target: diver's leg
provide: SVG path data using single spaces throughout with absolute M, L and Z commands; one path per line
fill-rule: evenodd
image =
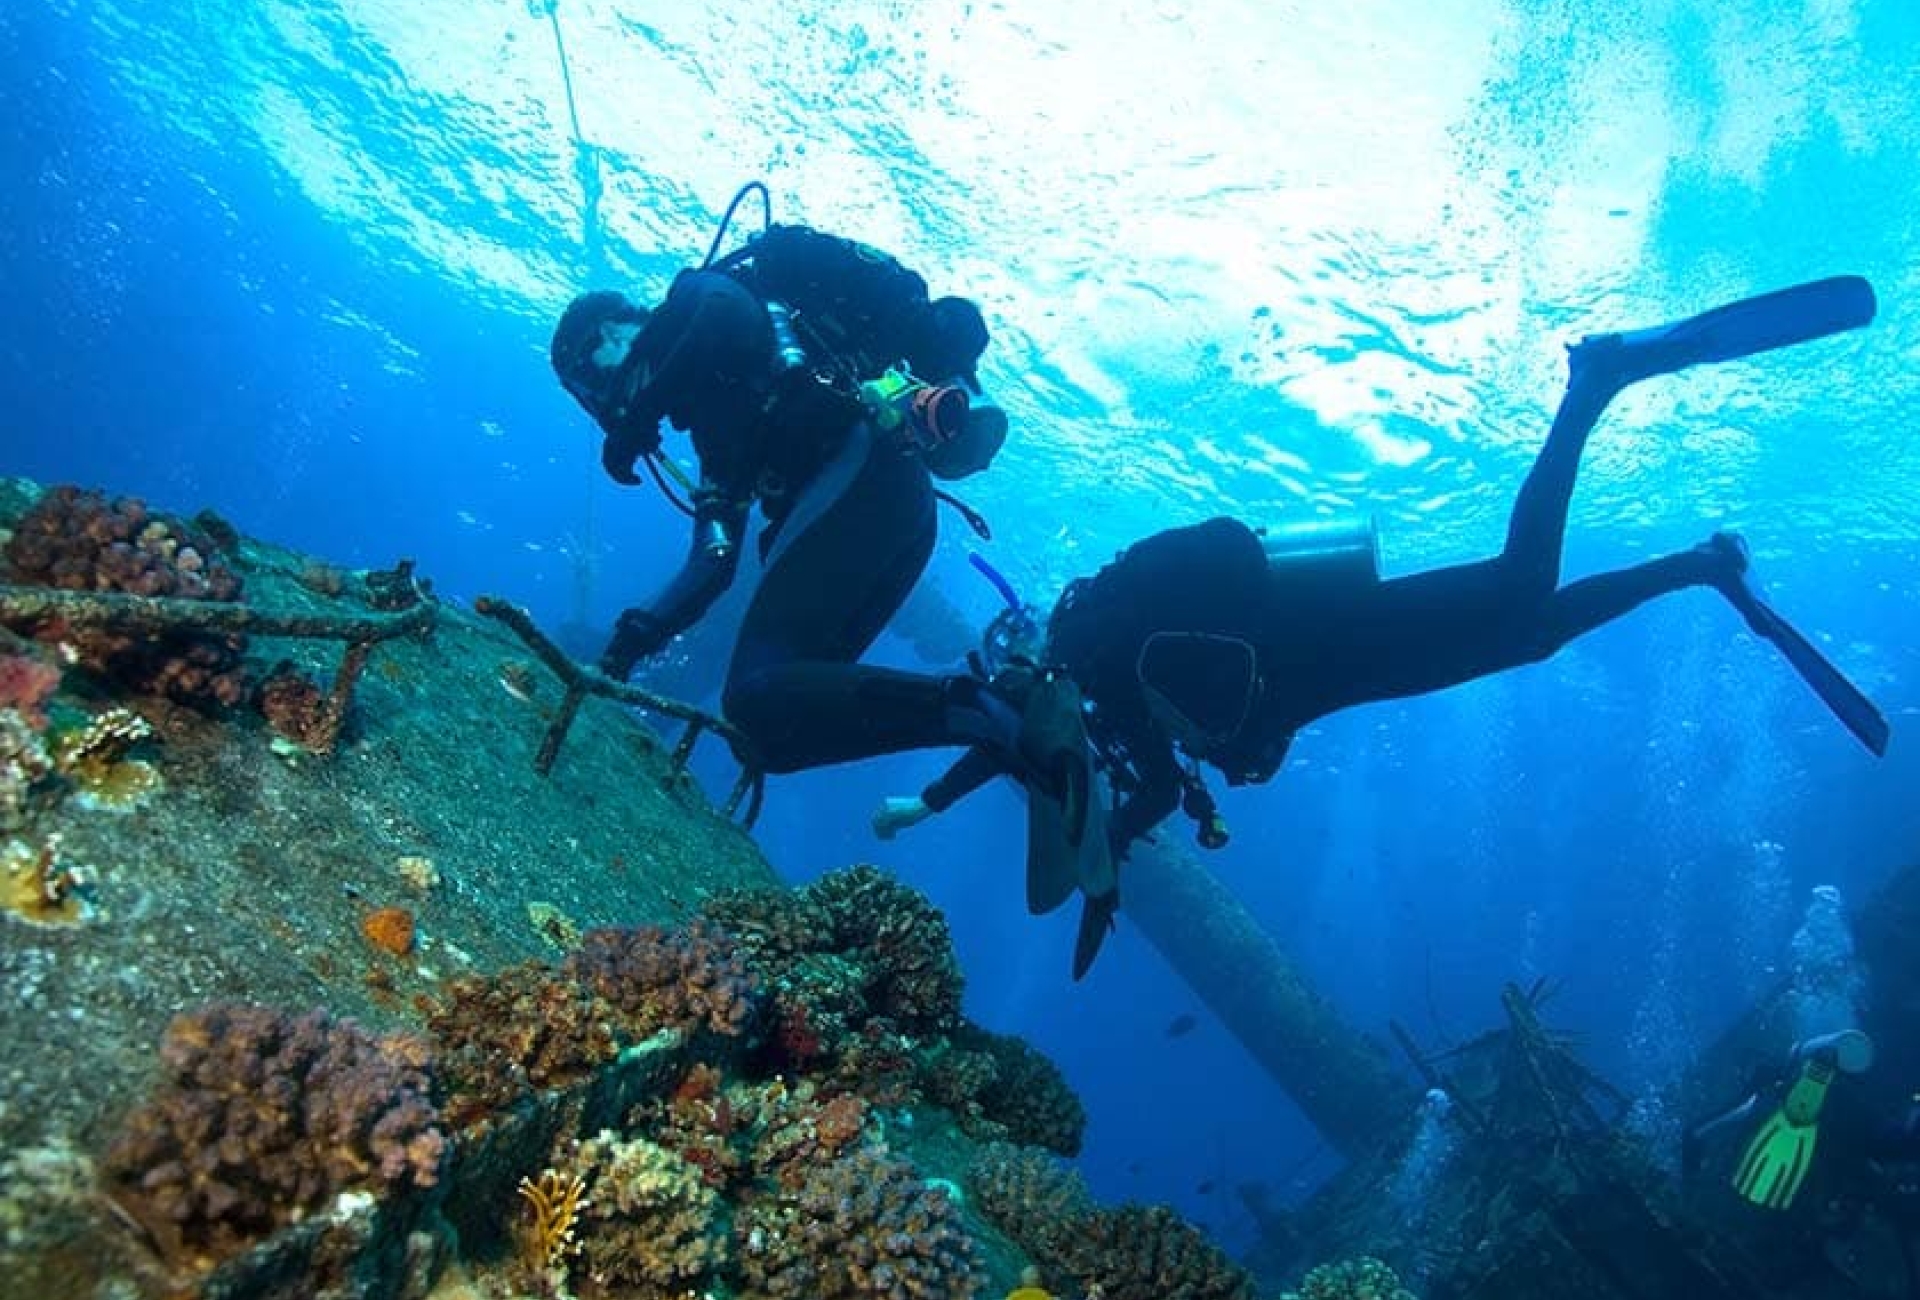
M 1870 322 L 1877 308 L 1871 287 L 1859 277 L 1836 277 L 1753 297 L 1653 328 L 1589 336 L 1568 348 L 1569 381 L 1546 441 L 1515 502 L 1502 559 L 1510 568 L 1502 577 L 1526 591 L 1543 596 L 1557 585 L 1567 513 L 1586 439 L 1614 396 L 1632 383 L 1702 364 L 1730 361 L 1855 329 Z
M 723 697 L 723 711 L 754 743 L 769 771 L 792 771 L 911 748 L 952 743 L 945 700 L 950 692 L 941 679 L 862 666 L 856 662 L 900 606 L 930 557 L 936 529 L 935 505 L 925 471 L 899 448 L 876 440 L 864 426 L 854 430 L 848 446 L 803 491 L 781 528 L 740 630 Z
M 1318 657 L 1327 670 L 1298 674 L 1302 722 L 1354 705 L 1425 694 L 1549 658 L 1570 641 L 1660 596 L 1700 585 L 1720 588 L 1736 579 L 1744 559 L 1715 540 L 1678 553 L 1577 581 L 1540 598 L 1513 598 L 1500 558 L 1383 581 L 1354 610 L 1328 618 Z

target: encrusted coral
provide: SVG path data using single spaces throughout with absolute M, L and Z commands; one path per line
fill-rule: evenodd
M 1079 1172 L 1045 1152 L 1001 1142 L 984 1146 L 966 1172 L 965 1183 L 975 1209 L 1032 1257 L 1048 1267 L 1057 1267 L 1066 1257 L 1070 1238 L 1092 1214 L 1096 1206 Z
M 754 1018 L 754 987 L 732 939 L 716 926 L 698 923 L 675 930 L 652 927 L 594 929 L 584 933 L 580 946 L 563 964 L 562 971 L 616 1008 L 628 1039 L 640 1040 L 663 1028 L 706 1029 L 729 1037 L 744 1034 Z
M 856 1094 L 821 1095 L 809 1079 L 792 1088 L 780 1084 L 763 1089 L 751 1120 L 752 1164 L 761 1177 L 790 1190 L 801 1186 L 815 1166 L 835 1159 L 861 1143 L 868 1134 L 869 1105 Z
M 220 1003 L 175 1017 L 159 1049 L 167 1077 L 155 1096 L 133 1112 L 103 1164 L 108 1187 L 116 1202 L 145 1229 L 165 1258 L 198 1264 L 221 1258 L 323 1208 L 344 1191 L 396 1194 L 436 1183 L 446 1144 L 433 1103 L 427 1053 L 415 1039 L 374 1037 L 353 1023 L 316 1011 L 297 1016 L 250 1004 Z
M 943 1033 L 958 1026 L 964 982 L 945 917 L 922 893 L 868 864 L 825 875 L 805 890 L 826 912 L 832 929 L 834 951 L 860 953 L 867 966 L 870 983 L 867 997 L 871 1006 L 912 1034 Z
M 33 729 L 45 729 L 48 720 L 42 708 L 58 688 L 63 674 L 59 666 L 38 656 L 24 653 L 0 653 L 0 710 L 16 710 L 24 723 Z
M 18 521 L 4 551 L 8 578 L 15 582 L 67 590 L 220 601 L 239 600 L 242 582 L 214 553 L 214 543 L 191 524 L 151 513 L 141 501 L 63 486 L 51 489 Z M 70 647 L 80 664 L 142 694 L 161 695 L 201 708 L 231 707 L 246 697 L 241 637 L 177 632 L 159 634 L 98 628 L 66 628 L 57 620 L 23 630 Z
M 830 949 L 832 941 L 832 921 L 824 907 L 807 892 L 782 889 L 746 889 L 718 891 L 701 905 L 701 914 L 733 937 L 752 963 L 775 971 L 794 956 Z
M 579 1145 L 569 1168 L 585 1183 L 586 1197 L 577 1223 L 580 1246 L 571 1272 L 575 1284 L 598 1294 L 669 1297 L 702 1291 L 730 1262 L 727 1205 L 697 1168 L 673 1152 L 643 1137 L 622 1138 L 609 1131 Z
M 428 1027 L 440 1047 L 441 1074 L 452 1093 L 448 1103 L 449 1122 L 461 1129 L 535 1089 L 562 1087 L 581 1082 L 616 1055 L 618 1047 L 612 1028 L 616 1010 L 589 990 L 537 963 L 527 963 L 486 978 L 472 977 L 452 981 L 443 1000 L 428 1013 Z
M 1413 1294 L 1402 1286 L 1394 1271 L 1380 1259 L 1364 1257 L 1320 1265 L 1309 1271 L 1298 1290 L 1283 1293 L 1282 1300 L 1415 1300 Z
M 416 928 L 412 912 L 405 907 L 390 906 L 374 909 L 361 918 L 360 926 L 363 937 L 374 947 L 395 956 L 405 956 L 413 950 Z
M 738 1227 L 742 1300 L 971 1300 L 982 1283 L 975 1244 L 945 1191 L 923 1180 L 911 1166 L 869 1147 L 809 1168 L 797 1187 L 756 1201 L 742 1215 Z
M 326 693 L 291 663 L 283 660 L 277 664 L 260 684 L 255 694 L 255 703 L 271 729 L 276 735 L 314 754 L 328 754 L 333 747 L 335 727 Z
M 1193 1227 L 1167 1207 L 1130 1205 L 1108 1210 L 1095 1205 L 1078 1173 L 1043 1153 L 998 1142 L 984 1149 L 967 1173 L 967 1188 L 978 1211 L 1049 1272 L 1070 1276 L 1085 1294 L 1097 1289 L 1110 1300 L 1253 1300 L 1252 1279 Z
M 1097 1287 L 1111 1300 L 1254 1300 L 1252 1278 L 1198 1230 L 1166 1206 L 1125 1205 L 1114 1209 L 1100 1208 L 1085 1218 L 1063 1239 L 1056 1267 L 1073 1276 L 1084 1291 Z
M 735 936 L 755 976 L 767 990 L 767 1065 L 772 1069 L 816 1073 L 886 1103 L 909 1101 L 915 1094 L 915 1069 L 910 1055 L 916 1040 L 944 1034 L 958 1025 L 962 986 L 945 919 L 917 892 L 868 866 L 831 874 L 802 891 L 735 891 L 708 900 L 702 915 Z
M 955 1113 L 964 1131 L 978 1140 L 1004 1139 L 1023 1145 L 1043 1147 L 1066 1157 L 1080 1154 L 1086 1119 L 1084 1108 L 1056 1065 L 1021 1039 L 992 1033 L 971 1024 L 955 1035 L 950 1046 L 937 1046 L 923 1055 L 920 1065 L 926 1095 Z
M 33 806 L 36 787 L 53 771 L 53 762 L 40 732 L 18 708 L 0 708 L 0 832 L 16 830 L 25 825 Z

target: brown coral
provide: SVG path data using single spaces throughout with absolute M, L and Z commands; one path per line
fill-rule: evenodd
M 323 755 L 332 752 L 337 728 L 331 712 L 327 695 L 320 686 L 298 670 L 290 661 L 278 662 L 255 692 L 256 705 L 274 733 L 311 753 Z
M 948 1045 L 923 1053 L 920 1064 L 926 1095 L 955 1113 L 964 1131 L 977 1140 L 1008 1140 L 1021 1145 L 1042 1147 L 1063 1156 L 1078 1155 L 1083 1141 L 1086 1119 L 1084 1108 L 1057 1065 L 1019 1038 L 996 1034 L 969 1023 Z
M 965 1181 L 974 1208 L 1036 1260 L 1050 1268 L 1059 1266 L 1067 1256 L 1070 1240 L 1094 1211 L 1094 1202 L 1079 1172 L 1045 1152 L 998 1141 L 982 1148 L 966 1172 Z
M 431 1098 L 428 1057 L 422 1045 L 405 1038 L 377 1039 L 355 1025 L 316 1011 L 297 1016 L 249 1004 L 215 1004 L 173 1019 L 159 1051 L 167 1076 L 158 1094 L 131 1114 L 102 1166 L 110 1192 L 170 1261 L 201 1264 L 225 1256 L 325 1207 L 339 1193 L 353 1189 L 393 1195 L 435 1184 L 446 1145 Z
M 454 1128 L 465 1128 L 535 1089 L 563 1087 L 583 1081 L 618 1053 L 611 1025 L 617 1014 L 603 999 L 538 963 L 525 963 L 489 977 L 453 980 L 445 997 L 428 1013 L 428 1028 L 441 1049 L 441 1072 L 449 1087 L 448 1117 Z

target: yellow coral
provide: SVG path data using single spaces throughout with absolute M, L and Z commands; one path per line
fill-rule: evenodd
M 160 788 L 161 780 L 158 771 L 146 761 L 124 757 L 132 746 L 152 737 L 152 726 L 138 714 L 118 706 L 93 717 L 85 726 L 62 732 L 53 740 L 52 755 L 54 766 L 76 786 L 76 799 L 85 806 L 117 810 L 135 807 Z
M 59 859 L 59 835 L 50 835 L 38 846 L 17 838 L 0 843 L 0 904 L 31 923 L 42 925 L 74 924 L 86 919 L 88 910 L 81 896 L 88 884 L 85 872 Z
M 525 1261 L 532 1267 L 543 1270 L 561 1266 L 578 1247 L 573 1230 L 579 1210 L 587 1203 L 583 1197 L 584 1183 L 577 1175 L 564 1176 L 550 1169 L 541 1173 L 537 1181 L 522 1177 L 518 1190 L 530 1209 L 531 1219 L 521 1237 Z

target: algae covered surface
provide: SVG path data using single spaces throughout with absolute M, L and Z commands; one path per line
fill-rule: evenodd
M 276 734 L 256 709 L 206 713 L 157 698 L 117 698 L 71 669 L 53 704 L 85 712 L 127 706 L 149 722 L 152 734 L 132 751 L 158 775 L 153 787 L 121 807 L 69 790 L 31 810 L 29 822 L 0 835 L 20 857 L 52 850 L 77 880 L 71 918 L 0 915 L 0 1152 L 0 1274 L 22 1279 L 61 1242 L 85 1257 L 100 1226 L 87 1163 L 155 1074 L 155 1047 L 173 1014 L 213 999 L 240 999 L 293 1008 L 316 1006 L 381 1027 L 417 1020 L 414 1001 L 454 977 L 553 956 L 570 933 L 593 927 L 675 922 L 714 890 L 776 883 L 754 843 L 672 767 L 658 736 L 624 710 L 597 698 L 586 701 L 549 776 L 536 775 L 533 762 L 560 691 L 508 629 L 449 603 L 438 603 L 430 633 L 383 642 L 373 650 L 336 752 L 321 758 Z M 368 612 L 355 576 L 250 539 L 230 559 L 254 607 L 348 616 Z M 253 637 L 245 654 L 263 675 L 284 659 L 325 683 L 340 664 L 340 642 Z M 406 953 L 380 947 L 363 927 L 383 909 L 405 909 L 415 923 Z M 11 530 L 39 493 L 17 481 L 0 494 L 0 529 Z

